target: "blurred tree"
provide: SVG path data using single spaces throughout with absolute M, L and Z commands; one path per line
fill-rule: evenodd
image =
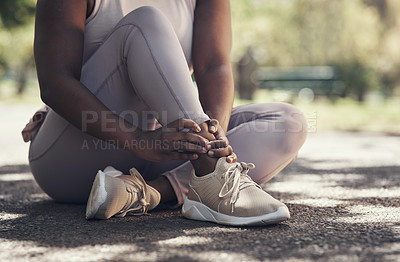
M 342 97 L 353 96 L 358 102 L 364 102 L 367 91 L 373 89 L 377 89 L 381 84 L 381 79 L 378 73 L 374 70 L 366 66 L 362 62 L 355 60 L 351 60 L 349 61 L 345 61 L 335 65 L 339 79 L 345 83 L 345 87 L 341 95 Z
M 235 84 L 237 90 L 241 99 L 251 100 L 257 87 L 252 77 L 254 73 L 257 69 L 257 63 L 253 57 L 253 53 L 251 47 L 248 47 L 247 51 L 240 59 L 237 64 L 237 80 Z
M 381 21 L 384 22 L 385 26 L 386 26 L 390 27 L 394 21 L 394 20 L 391 13 L 389 9 L 389 5 L 388 0 L 378 0 L 380 1 L 372 0 L 363 0 L 363 2 L 367 5 L 374 7 L 377 11 L 379 15 Z
M 18 26 L 23 25 L 31 21 L 30 19 L 35 11 L 35 2 L 31 0 L 0 0 L 0 17 L 2 24 L 5 28 L 12 28 Z
M 22 94 L 25 88 L 28 76 L 34 67 L 32 50 L 33 36 L 33 17 L 35 9 L 35 1 L 31 0 L 1 0 L 0 3 L 0 79 L 6 71 L 10 72 L 16 82 L 17 94 Z
M 400 1 L 396 0 L 334 0 L 285 0 L 273 1 L 251 0 L 232 1 L 234 45 L 233 50 L 233 60 L 237 60 L 245 51 L 247 46 L 254 46 L 255 58 L 260 65 L 277 66 L 332 65 L 338 66 L 342 76 L 349 76 L 341 71 L 349 70 L 353 78 L 360 78 L 350 82 L 350 77 L 344 77 L 343 81 L 350 86 L 345 95 L 353 95 L 362 100 L 367 91 L 371 89 L 384 88 L 386 94 L 390 94 L 400 83 L 400 78 L 398 73 L 400 69 L 400 17 L 396 14 L 400 13 Z M 360 90 L 357 90 L 356 83 L 360 84 Z M 383 78 L 385 85 L 381 84 Z
M 398 47 L 400 43 L 400 19 L 398 15 L 400 8 L 400 2 L 396 0 L 382 0 L 378 1 L 368 0 L 363 0 L 365 4 L 376 9 L 380 19 L 381 25 L 379 29 L 380 33 L 379 44 L 379 49 L 375 52 L 380 53 L 375 66 L 382 76 L 382 83 L 383 83 L 381 91 L 387 97 L 391 96 L 394 92 L 394 90 L 400 86 L 400 77 L 399 73 L 400 69 L 400 52 Z

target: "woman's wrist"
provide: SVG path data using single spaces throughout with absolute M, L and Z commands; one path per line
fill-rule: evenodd
M 127 144 L 127 149 L 134 154 L 139 156 L 140 152 L 140 146 L 141 141 L 144 141 L 144 134 L 145 132 L 141 129 L 137 127 L 134 130 L 127 133 L 125 139 L 125 144 Z

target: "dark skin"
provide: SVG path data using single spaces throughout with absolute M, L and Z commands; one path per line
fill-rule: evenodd
M 191 160 L 197 175 L 201 176 L 212 172 L 219 157 L 228 156 L 227 161 L 232 162 L 237 160 L 225 136 L 233 102 L 234 90 L 230 60 L 231 38 L 229 0 L 198 0 L 195 12 L 192 55 L 195 78 L 199 89 L 200 101 L 206 113 L 213 118 L 210 125 L 203 123 L 199 125 L 188 119 L 180 119 L 168 125 L 169 129 L 163 128 L 151 131 L 145 131 L 138 128 L 129 132 L 119 124 L 122 120 L 118 115 L 114 114 L 80 82 L 83 55 L 83 43 L 85 19 L 90 14 L 94 4 L 94 0 L 37 0 L 34 52 L 42 100 L 56 112 L 76 127 L 82 129 L 83 118 L 82 112 L 88 111 L 95 112 L 100 116 L 102 112 L 109 112 L 107 128 L 113 128 L 116 132 L 103 132 L 101 119 L 85 124 L 85 131 L 90 134 L 103 140 L 118 141 L 122 144 L 134 140 L 154 141 L 159 140 L 166 142 L 170 146 L 157 150 L 139 150 L 134 147 L 127 149 L 145 159 L 154 161 Z M 161 192 L 163 201 L 173 200 L 175 196 L 170 185 L 165 178 L 161 177 L 157 180 L 148 182 Z M 180 132 L 184 128 L 188 128 L 192 132 Z M 130 127 L 130 123 L 125 121 L 125 126 Z
M 195 78 L 199 89 L 199 95 L 200 101 L 204 110 L 213 120 L 211 121 L 210 130 L 215 135 L 218 140 L 210 146 L 221 149 L 213 150 L 208 152 L 209 156 L 218 157 L 229 155 L 227 161 L 232 162 L 236 161 L 236 156 L 233 152 L 225 135 L 228 126 L 234 99 L 234 89 L 232 68 L 230 58 L 232 43 L 230 4 L 229 0 L 200 0 L 196 2 L 196 7 L 194 15 L 194 29 L 193 34 L 192 57 Z

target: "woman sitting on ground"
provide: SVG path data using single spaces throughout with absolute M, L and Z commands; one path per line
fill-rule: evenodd
M 37 133 L 31 137 L 29 161 L 33 175 L 42 189 L 57 202 L 87 203 L 87 218 L 107 219 L 112 216 L 122 216 L 133 213 L 145 213 L 161 204 L 182 205 L 182 214 L 188 218 L 232 225 L 252 225 L 276 223 L 290 217 L 286 206 L 263 191 L 259 185 L 269 180 L 294 160 L 306 137 L 306 124 L 303 114 L 291 105 L 280 103 L 250 104 L 233 108 L 234 89 L 230 58 L 231 42 L 230 6 L 228 0 L 179 0 L 173 1 L 139 0 L 37 0 L 35 43 L 35 57 L 42 101 L 51 108 Z M 196 80 L 197 90 L 191 79 L 192 71 Z

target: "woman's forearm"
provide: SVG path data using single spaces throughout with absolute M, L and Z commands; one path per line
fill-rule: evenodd
M 199 97 L 204 110 L 211 118 L 217 119 L 226 133 L 233 104 L 234 95 L 234 91 L 232 71 L 230 60 L 230 53 L 232 45 L 232 37 L 230 15 L 230 5 L 229 0 L 223 0 L 219 1 L 211 0 L 196 1 L 196 7 L 194 17 L 192 57 L 195 77 L 199 90 Z
M 217 119 L 226 133 L 233 105 L 234 93 L 234 88 L 231 64 L 221 64 L 223 65 L 214 66 L 204 71 L 202 75 L 199 76 L 195 74 L 196 81 L 199 91 L 199 97 L 204 111 L 212 118 Z
M 47 104 L 57 113 L 79 129 L 103 140 L 112 140 L 124 142 L 135 138 L 135 132 L 124 131 L 124 125 L 130 127 L 128 123 L 114 114 L 85 87 L 79 80 L 81 76 L 85 23 L 87 11 L 87 2 L 79 0 L 58 1 L 46 0 L 37 1 L 35 28 L 34 54 L 42 100 Z

